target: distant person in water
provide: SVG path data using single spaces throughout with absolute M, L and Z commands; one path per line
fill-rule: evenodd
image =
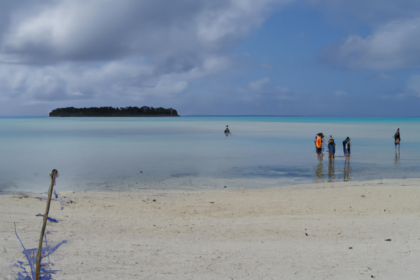
M 228 125 L 226 125 L 226 130 L 225 128 L 224 132 L 227 137 L 230 133 L 230 129 L 229 131 Z
M 318 133 L 316 137 L 315 146 L 316 144 L 316 151 L 318 158 L 318 160 L 323 160 L 322 147 L 323 140 L 324 136 L 323 133 Z
M 395 148 L 397 148 L 397 144 L 399 149 L 400 145 L 400 142 L 401 140 L 399 128 L 398 128 L 396 132 L 393 137 L 395 140 Z
M 335 144 L 334 140 L 331 135 L 328 143 L 329 159 L 329 161 L 333 161 L 331 160 L 335 159 Z
M 350 139 L 348 136 L 343 142 L 343 148 L 344 156 L 349 157 L 350 157 L 350 150 L 351 144 Z
M 335 151 L 336 144 L 331 134 L 330 137 L 329 142 L 332 140 L 334 143 L 334 149 Z M 335 157 L 335 152 L 334 154 L 334 159 Z

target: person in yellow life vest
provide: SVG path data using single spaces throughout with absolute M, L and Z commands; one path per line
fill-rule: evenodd
M 318 156 L 318 160 L 322 160 L 323 159 L 322 148 L 323 139 L 324 137 L 323 133 L 318 133 L 316 139 L 315 143 L 316 145 L 316 152 Z

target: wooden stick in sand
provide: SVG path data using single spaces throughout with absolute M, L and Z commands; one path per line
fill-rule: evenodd
M 39 245 L 37 253 L 36 266 L 36 272 L 35 279 L 38 280 L 40 279 L 41 258 L 43 240 L 47 222 L 49 211 L 52 194 L 55 179 L 58 173 L 58 172 L 55 168 L 50 175 L 51 177 L 51 184 L 49 190 L 46 208 L 46 210 L 44 215 L 43 224 L 39 241 Z

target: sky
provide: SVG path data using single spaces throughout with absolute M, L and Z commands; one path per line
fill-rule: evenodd
M 144 106 L 175 108 L 182 115 L 281 115 L 341 117 L 405 117 L 420 116 L 420 0 L 258 0 L 164 0 L 0 0 L 0 116 L 47 116 L 49 111 L 59 107 Z

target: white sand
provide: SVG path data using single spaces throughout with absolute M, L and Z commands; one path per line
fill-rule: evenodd
M 222 190 L 191 192 L 142 190 L 134 192 L 98 192 L 61 193 L 77 203 L 66 205 L 62 212 L 54 201 L 49 216 L 58 219 L 58 224 L 49 223 L 47 229 L 53 232 L 52 237 L 54 241 L 69 240 L 50 257 L 55 269 L 60 269 L 54 279 L 372 279 L 420 279 L 420 179 L 403 179 L 362 182 L 316 184 L 258 190 Z M 0 199 L 0 279 L 15 279 L 16 271 L 11 265 L 18 260 L 24 261 L 21 247 L 14 233 L 13 221 L 17 223 L 18 233 L 28 249 L 37 247 L 42 218 L 34 216 L 45 211 L 45 201 L 13 195 L 2 195 Z

